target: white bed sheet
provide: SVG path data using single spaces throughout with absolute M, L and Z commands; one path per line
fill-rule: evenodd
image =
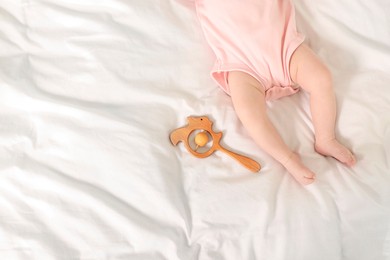
M 352 169 L 346 168 L 331 158 L 324 158 L 313 151 L 313 134 L 306 94 L 302 93 L 267 104 L 270 116 L 290 147 L 300 153 L 304 162 L 318 174 L 318 182 L 303 188 L 277 163 L 254 144 L 236 117 L 229 97 L 216 87 L 209 75 L 213 60 L 199 27 L 191 1 L 181 0 L 1 0 L 0 8 L 0 259 L 40 259 L 223 260 L 390 260 L 390 23 L 390 3 L 386 0 L 360 1 L 324 1 L 296 0 L 298 26 L 313 49 L 332 70 L 339 107 L 337 133 L 356 153 L 359 163 Z M 223 144 L 259 161 L 264 167 L 259 174 L 253 174 L 222 153 L 200 160 L 189 155 L 181 144 L 177 147 L 171 146 L 168 137 L 170 131 L 185 124 L 188 115 L 207 115 L 214 120 L 214 130 L 224 132 Z

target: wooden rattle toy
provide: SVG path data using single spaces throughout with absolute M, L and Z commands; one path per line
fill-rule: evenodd
M 239 162 L 244 166 L 253 172 L 258 172 L 261 168 L 260 164 L 253 160 L 249 158 L 239 154 L 233 152 L 225 148 L 220 145 L 220 141 L 222 137 L 222 132 L 216 133 L 212 130 L 212 123 L 207 116 L 197 117 L 191 117 L 191 116 L 187 118 L 188 125 L 184 127 L 179 128 L 172 131 L 170 135 L 170 139 L 173 145 L 177 145 L 180 141 L 184 142 L 185 146 L 190 153 L 199 158 L 204 158 L 209 156 L 217 150 L 221 151 L 227 154 L 235 159 Z M 207 151 L 203 152 L 197 152 L 198 148 L 206 146 L 209 142 L 209 135 L 212 139 L 212 145 Z M 194 141 L 196 145 L 195 149 L 192 148 L 190 144 L 190 135 L 195 131 L 201 131 L 195 135 Z

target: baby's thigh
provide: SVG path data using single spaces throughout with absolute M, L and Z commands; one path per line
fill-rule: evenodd
M 265 90 L 261 83 L 255 78 L 248 73 L 241 71 L 230 71 L 227 78 L 228 80 L 228 84 L 230 89 L 238 88 L 243 89 L 244 86 L 248 86 L 253 87 L 259 91 L 264 94 Z
M 300 85 L 305 89 L 309 89 L 315 85 L 321 84 L 322 85 L 327 84 L 331 84 L 332 78 L 331 74 L 328 68 L 310 48 L 305 44 L 301 44 L 296 50 L 293 54 L 290 63 L 290 74 L 292 81 Z

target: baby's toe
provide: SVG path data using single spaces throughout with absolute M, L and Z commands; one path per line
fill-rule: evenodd
M 307 185 L 312 184 L 315 180 L 315 178 L 306 178 L 306 177 L 300 182 L 304 185 Z
M 355 156 L 351 153 L 348 159 L 345 163 L 348 167 L 351 167 L 355 165 L 356 164 L 356 160 Z

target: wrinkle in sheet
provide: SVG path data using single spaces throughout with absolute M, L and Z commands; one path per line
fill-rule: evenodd
M 299 95 L 277 103 L 269 104 L 270 116 L 281 129 L 295 129 L 283 134 L 287 143 L 300 152 L 305 163 L 318 172 L 318 184 L 303 189 L 275 162 L 254 144 L 236 117 L 230 99 L 219 92 L 207 73 L 212 60 L 201 35 L 192 5 L 178 1 L 62 0 L 19 1 L 0 2 L 5 19 L 0 25 L 0 86 L 1 113 L 0 138 L 7 156 L 0 160 L 0 233 L 0 259 L 92 259 L 247 260 L 304 259 L 383 260 L 388 256 L 389 200 L 389 166 L 388 95 L 388 47 L 388 27 L 384 27 L 386 4 L 382 1 L 351 2 L 299 0 L 295 2 L 304 33 L 335 74 L 335 89 L 340 103 L 338 130 L 356 151 L 361 160 L 355 168 L 347 169 L 332 159 L 315 154 L 312 147 L 312 132 L 306 96 Z M 217 128 L 227 132 L 226 144 L 261 160 L 265 166 L 259 175 L 252 175 L 231 159 L 218 154 L 202 160 L 191 157 L 182 147 L 173 147 L 169 142 L 169 130 L 181 125 L 189 114 L 206 114 L 213 117 Z M 378 15 L 353 23 L 365 11 Z M 374 30 L 361 37 L 360 25 Z M 280 113 L 288 114 L 292 111 L 296 116 L 280 118 Z

